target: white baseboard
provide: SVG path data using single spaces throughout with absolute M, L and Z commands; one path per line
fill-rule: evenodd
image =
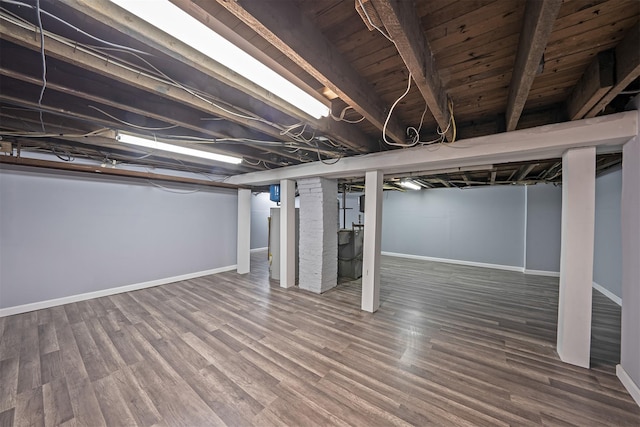
M 593 282 L 593 288 L 595 289 L 614 302 L 621 307 L 622 303 L 622 302 L 621 298 L 614 294 L 612 292 L 595 282 Z
M 256 252 L 266 251 L 269 248 L 267 247 L 259 247 L 261 248 L 256 248 L 250 249 L 250 251 L 251 253 Z
M 640 407 L 640 387 L 635 383 L 624 369 L 619 363 L 616 367 L 616 374 L 631 396 Z
M 0 309 L 0 317 L 3 317 L 52 307 L 85 300 L 138 290 L 142 289 L 195 278 L 219 273 L 229 271 L 236 269 L 236 265 L 222 267 L 193 273 L 192 273 L 160 279 L 129 285 L 80 294 L 16 306 Z
M 388 252 L 383 251 L 381 254 L 387 256 L 429 261 L 461 265 L 496 269 L 519 272 L 523 273 L 523 268 L 521 267 L 477 262 L 460 260 L 448 259 L 417 255 Z
M 551 271 L 540 270 L 524 269 L 524 274 L 551 277 L 560 277 L 560 273 L 559 272 Z

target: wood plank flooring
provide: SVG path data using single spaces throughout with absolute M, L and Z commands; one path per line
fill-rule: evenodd
M 232 272 L 66 305 L 0 319 L 0 426 L 44 425 L 85 426 L 218 426 L 327 425 L 384 426 L 399 425 L 472 426 L 543 425 L 566 426 L 640 426 L 640 410 L 617 379 L 613 369 L 619 358 L 620 308 L 595 291 L 592 370 L 561 364 L 554 350 L 558 299 L 557 279 L 494 270 L 383 257 L 381 308 L 374 315 L 359 311 L 360 282 L 346 282 L 321 296 L 294 289 L 283 290 L 268 281 L 263 252 L 252 256 L 252 272 L 242 277 Z

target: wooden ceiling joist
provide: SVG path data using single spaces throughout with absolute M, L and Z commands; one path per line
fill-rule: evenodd
M 165 124 L 169 124 L 201 133 L 206 136 L 210 136 L 214 140 L 229 136 L 209 129 L 201 123 L 197 123 L 179 110 L 174 108 L 169 115 L 141 109 L 92 94 L 67 86 L 59 84 L 54 81 L 49 80 L 46 88 L 67 95 L 81 98 L 94 103 L 99 103 L 103 110 L 108 106 L 126 112 L 157 120 Z M 216 150 L 223 154 L 234 156 L 240 151 L 243 156 L 254 161 L 264 160 L 268 163 L 272 163 L 260 154 L 265 153 L 272 154 L 293 160 L 298 160 L 297 156 L 292 155 L 283 150 L 277 150 L 251 143 L 244 143 L 245 146 L 255 148 L 259 153 L 253 153 L 249 150 L 235 148 L 235 151 L 229 150 Z M 40 85 L 42 80 L 0 67 L 0 76 L 5 76 L 36 85 Z M 152 110 L 156 107 L 163 107 L 157 104 L 149 106 Z M 90 120 L 89 116 L 82 116 L 82 120 Z M 112 127 L 117 128 L 123 127 L 113 123 Z M 246 138 L 252 138 L 252 135 L 246 135 Z M 34 103 L 33 108 L 38 107 Z
M 517 55 L 512 75 L 506 112 L 507 131 L 512 131 L 516 129 L 520 117 L 522 113 L 546 46 L 561 5 L 563 0 L 528 0 L 525 8 L 524 19 L 518 45 Z
M 520 173 L 519 173 L 517 177 L 517 181 L 523 181 L 530 174 L 533 169 L 539 165 L 535 163 L 527 166 L 523 166 Z
M 362 78 L 337 49 L 301 11 L 296 5 L 290 2 L 269 2 L 249 0 L 232 1 L 217 0 L 218 3 L 272 44 L 295 63 L 332 91 L 381 131 L 385 123 L 387 107 L 377 95 L 372 85 Z M 405 130 L 395 117 L 391 117 L 386 129 L 387 135 L 396 142 L 405 143 Z
M 295 106 L 274 95 L 268 91 L 183 42 L 178 40 L 161 30 L 107 0 L 60 0 L 60 2 L 83 14 L 107 25 L 112 28 L 185 64 L 204 73 L 269 105 L 294 117 L 310 120 L 310 116 Z
M 345 146 L 357 152 L 366 152 L 371 148 L 369 139 L 356 129 L 347 129 L 339 124 L 328 127 L 325 120 L 316 120 L 295 106 L 283 100 L 249 80 L 243 77 L 193 48 L 179 41 L 137 17 L 106 0 L 60 0 L 64 4 L 85 15 L 108 25 L 112 28 L 146 45 L 235 89 L 305 123 L 309 123 L 320 132 L 324 132 Z M 243 119 L 227 113 L 218 115 L 232 121 L 241 123 L 245 126 L 252 127 L 251 122 L 264 125 L 261 121 Z M 270 135 L 282 139 L 278 129 Z M 196 97 L 192 97 L 195 104 L 199 101 Z
M 379 18 L 388 32 L 405 64 L 411 74 L 431 113 L 441 129 L 447 130 L 446 135 L 447 140 L 452 141 L 453 137 L 453 130 L 450 124 L 450 116 L 448 104 L 449 99 L 440 79 L 434 57 L 412 2 L 397 0 L 371 0 Z
M 64 108 L 49 106 L 45 104 L 38 105 L 37 103 L 24 100 L 17 97 L 8 95 L 5 90 L 0 96 L 0 102 L 14 105 L 36 111 L 40 110 L 46 113 L 74 119 L 85 122 L 96 124 L 105 128 L 110 128 L 113 123 L 107 120 L 77 112 L 73 112 Z M 55 136 L 55 139 L 71 141 L 85 141 L 101 147 L 113 149 L 123 149 L 125 145 L 115 139 L 115 131 L 111 131 L 114 136 L 110 141 L 102 138 L 69 137 L 64 134 Z M 200 149 L 225 155 L 246 157 L 251 159 L 260 160 L 255 153 L 251 153 L 248 149 L 250 147 L 244 147 L 239 151 L 230 151 L 219 149 L 211 150 L 210 148 L 198 147 Z M 210 160 L 178 154 L 172 154 L 171 156 L 177 158 L 203 164 L 212 165 Z M 247 163 L 243 163 L 235 168 L 245 169 L 262 170 L 262 168 Z M 176 141 L 171 144 L 193 148 L 190 144 Z M 145 154 L 149 153 L 148 149 L 143 149 L 138 152 Z M 3 118 L 3 125 L 9 125 Z
M 223 108 L 199 98 L 181 89 L 153 77 L 119 64 L 108 58 L 74 45 L 65 43 L 51 36 L 45 31 L 45 47 L 47 55 L 90 71 L 142 90 L 199 110 L 214 117 L 222 117 L 236 123 L 265 134 L 279 139 L 283 138 L 279 130 L 261 121 L 247 119 L 230 113 Z M 40 51 L 40 42 L 35 29 L 21 27 L 4 19 L 0 19 L 0 37 L 4 39 L 36 51 Z
M 595 105 L 604 95 L 610 91 L 614 84 L 614 54 L 612 50 L 608 50 L 598 54 L 590 64 L 573 90 L 567 101 L 567 111 L 571 120 L 575 120 L 582 119 Z
M 631 29 L 620 43 L 615 47 L 615 83 L 611 89 L 597 102 L 585 116 L 585 118 L 595 117 L 599 113 L 618 95 L 631 83 L 640 76 L 640 50 L 639 46 L 640 36 L 640 20 Z

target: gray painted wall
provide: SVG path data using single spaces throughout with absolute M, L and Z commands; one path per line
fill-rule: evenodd
M 618 297 L 622 297 L 622 253 L 621 230 L 621 203 L 622 181 L 622 171 L 618 170 L 596 178 L 595 227 L 594 266 L 593 278 L 595 282 L 613 293 Z
M 236 264 L 237 191 L 202 189 L 196 193 L 180 194 L 165 191 L 144 181 L 62 172 L 38 170 L 0 164 L 0 308 L 4 308 L 207 270 Z M 172 189 L 183 191 L 192 189 L 172 184 L 166 184 Z
M 520 267 L 523 266 L 524 243 L 525 189 L 521 186 L 496 187 L 475 188 L 463 190 L 453 189 L 434 189 L 418 191 L 396 192 L 385 192 L 383 202 L 382 231 L 382 250 L 390 252 Z
M 527 196 L 526 253 L 526 269 L 553 272 L 559 272 L 560 266 L 561 226 L 562 198 L 562 187 L 548 184 L 538 184 L 526 187 Z
M 268 218 L 270 215 L 270 208 L 278 206 L 275 202 L 270 201 L 269 197 L 269 193 L 260 193 L 256 194 L 252 194 L 251 203 L 251 236 L 250 247 L 251 249 L 266 248 L 268 244 Z

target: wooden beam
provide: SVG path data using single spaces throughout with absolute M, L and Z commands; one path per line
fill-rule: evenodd
M 506 113 L 507 132 L 515 130 L 527 99 L 555 21 L 563 0 L 528 0 L 525 8 L 523 25 L 519 40 L 518 51 L 512 75 Z
M 311 87 L 291 71 L 246 40 L 240 35 L 234 32 L 234 29 L 228 27 L 215 16 L 206 11 L 207 1 L 201 4 L 188 0 L 171 0 L 171 2 L 211 29 L 248 53 L 311 95 L 324 102 L 328 102 L 326 98 L 316 92 L 316 89 Z M 356 127 L 344 122 L 338 122 L 329 117 L 313 120 L 312 126 L 320 133 L 326 133 L 344 146 L 359 153 L 366 153 L 372 151 L 378 151 L 378 147 L 375 142 Z
M 50 79 L 47 83 L 47 89 L 116 108 L 132 113 L 164 122 L 202 133 L 210 136 L 214 139 L 228 137 L 219 132 L 210 130 L 200 124 L 195 123 L 175 107 L 170 115 L 165 115 L 153 112 L 148 109 L 144 110 L 135 107 L 130 104 L 124 104 L 94 94 L 90 94 L 80 90 L 76 87 L 74 88 L 56 83 Z M 40 85 L 41 79 L 22 74 L 0 66 L 0 76 L 5 76 L 31 84 Z M 245 146 L 254 147 L 260 151 L 278 155 L 299 162 L 299 158 L 287 153 L 247 143 Z M 251 154 L 245 150 L 240 150 L 240 153 L 229 150 L 221 150 L 221 154 L 236 155 L 240 154 L 254 161 L 264 159 Z M 150 109 L 154 109 L 154 105 L 149 104 Z M 253 138 L 249 134 L 246 138 Z M 114 127 L 119 127 L 112 122 Z M 310 148 L 309 151 L 315 151 Z
M 599 53 L 590 64 L 573 90 L 567 101 L 567 110 L 571 120 L 582 119 L 595 105 L 614 85 L 614 51 L 608 50 Z
M 159 174 L 106 167 L 102 167 L 98 165 L 87 165 L 64 162 L 50 161 L 10 156 L 0 156 L 0 163 L 26 166 L 80 172 L 104 175 L 112 175 L 128 177 L 147 180 L 153 180 L 194 184 L 204 186 L 230 189 L 247 188 L 243 186 L 213 181 Z
M 215 0 L 222 6 L 250 27 L 322 84 L 331 90 L 381 131 L 386 118 L 387 107 L 377 95 L 374 87 L 361 77 L 338 50 L 302 12 L 293 1 L 270 1 L 238 0 L 234 1 Z M 405 142 L 405 129 L 400 124 L 396 117 L 391 117 L 387 129 L 387 135 L 396 142 Z
M 274 95 L 270 92 L 190 46 L 178 40 L 135 15 L 107 0 L 59 0 L 59 2 L 85 15 L 105 24 L 123 34 L 141 42 L 187 65 L 204 73 L 269 105 L 294 117 L 309 121 L 313 120 L 309 115 L 291 104 Z
M 167 83 L 162 80 L 138 71 L 117 62 L 110 58 L 85 49 L 71 43 L 67 43 L 45 31 L 45 47 L 47 55 L 66 62 L 145 91 L 199 110 L 211 115 L 223 118 L 279 139 L 283 139 L 279 129 L 257 120 L 252 120 L 234 115 L 215 105 Z M 36 51 L 40 51 L 40 43 L 35 30 L 32 26 L 24 27 L 0 18 L 0 37 L 4 39 Z
M 496 183 L 497 172 L 498 171 L 494 170 L 490 172 L 490 184 L 492 185 Z
M 449 188 L 453 187 L 453 185 L 449 182 L 441 178 L 436 178 L 438 182 L 440 182 L 444 187 Z
M 611 89 L 593 107 L 585 116 L 585 118 L 595 117 L 599 113 L 621 92 L 632 82 L 640 76 L 640 49 L 637 47 L 640 39 L 640 23 L 638 21 L 626 35 L 624 39 L 615 47 L 615 67 L 616 73 L 615 83 Z
M 449 141 L 453 140 L 453 128 L 449 126 L 450 118 L 448 106 L 449 99 L 441 81 L 431 48 L 423 30 L 413 2 L 401 0 L 371 0 L 379 17 L 387 30 L 406 66 L 410 72 L 431 113 L 441 129 L 448 129 L 446 137 Z
M 535 163 L 533 164 L 531 164 L 525 167 L 523 167 L 523 169 L 516 179 L 516 181 L 520 181 L 524 180 L 535 167 L 539 165 Z

